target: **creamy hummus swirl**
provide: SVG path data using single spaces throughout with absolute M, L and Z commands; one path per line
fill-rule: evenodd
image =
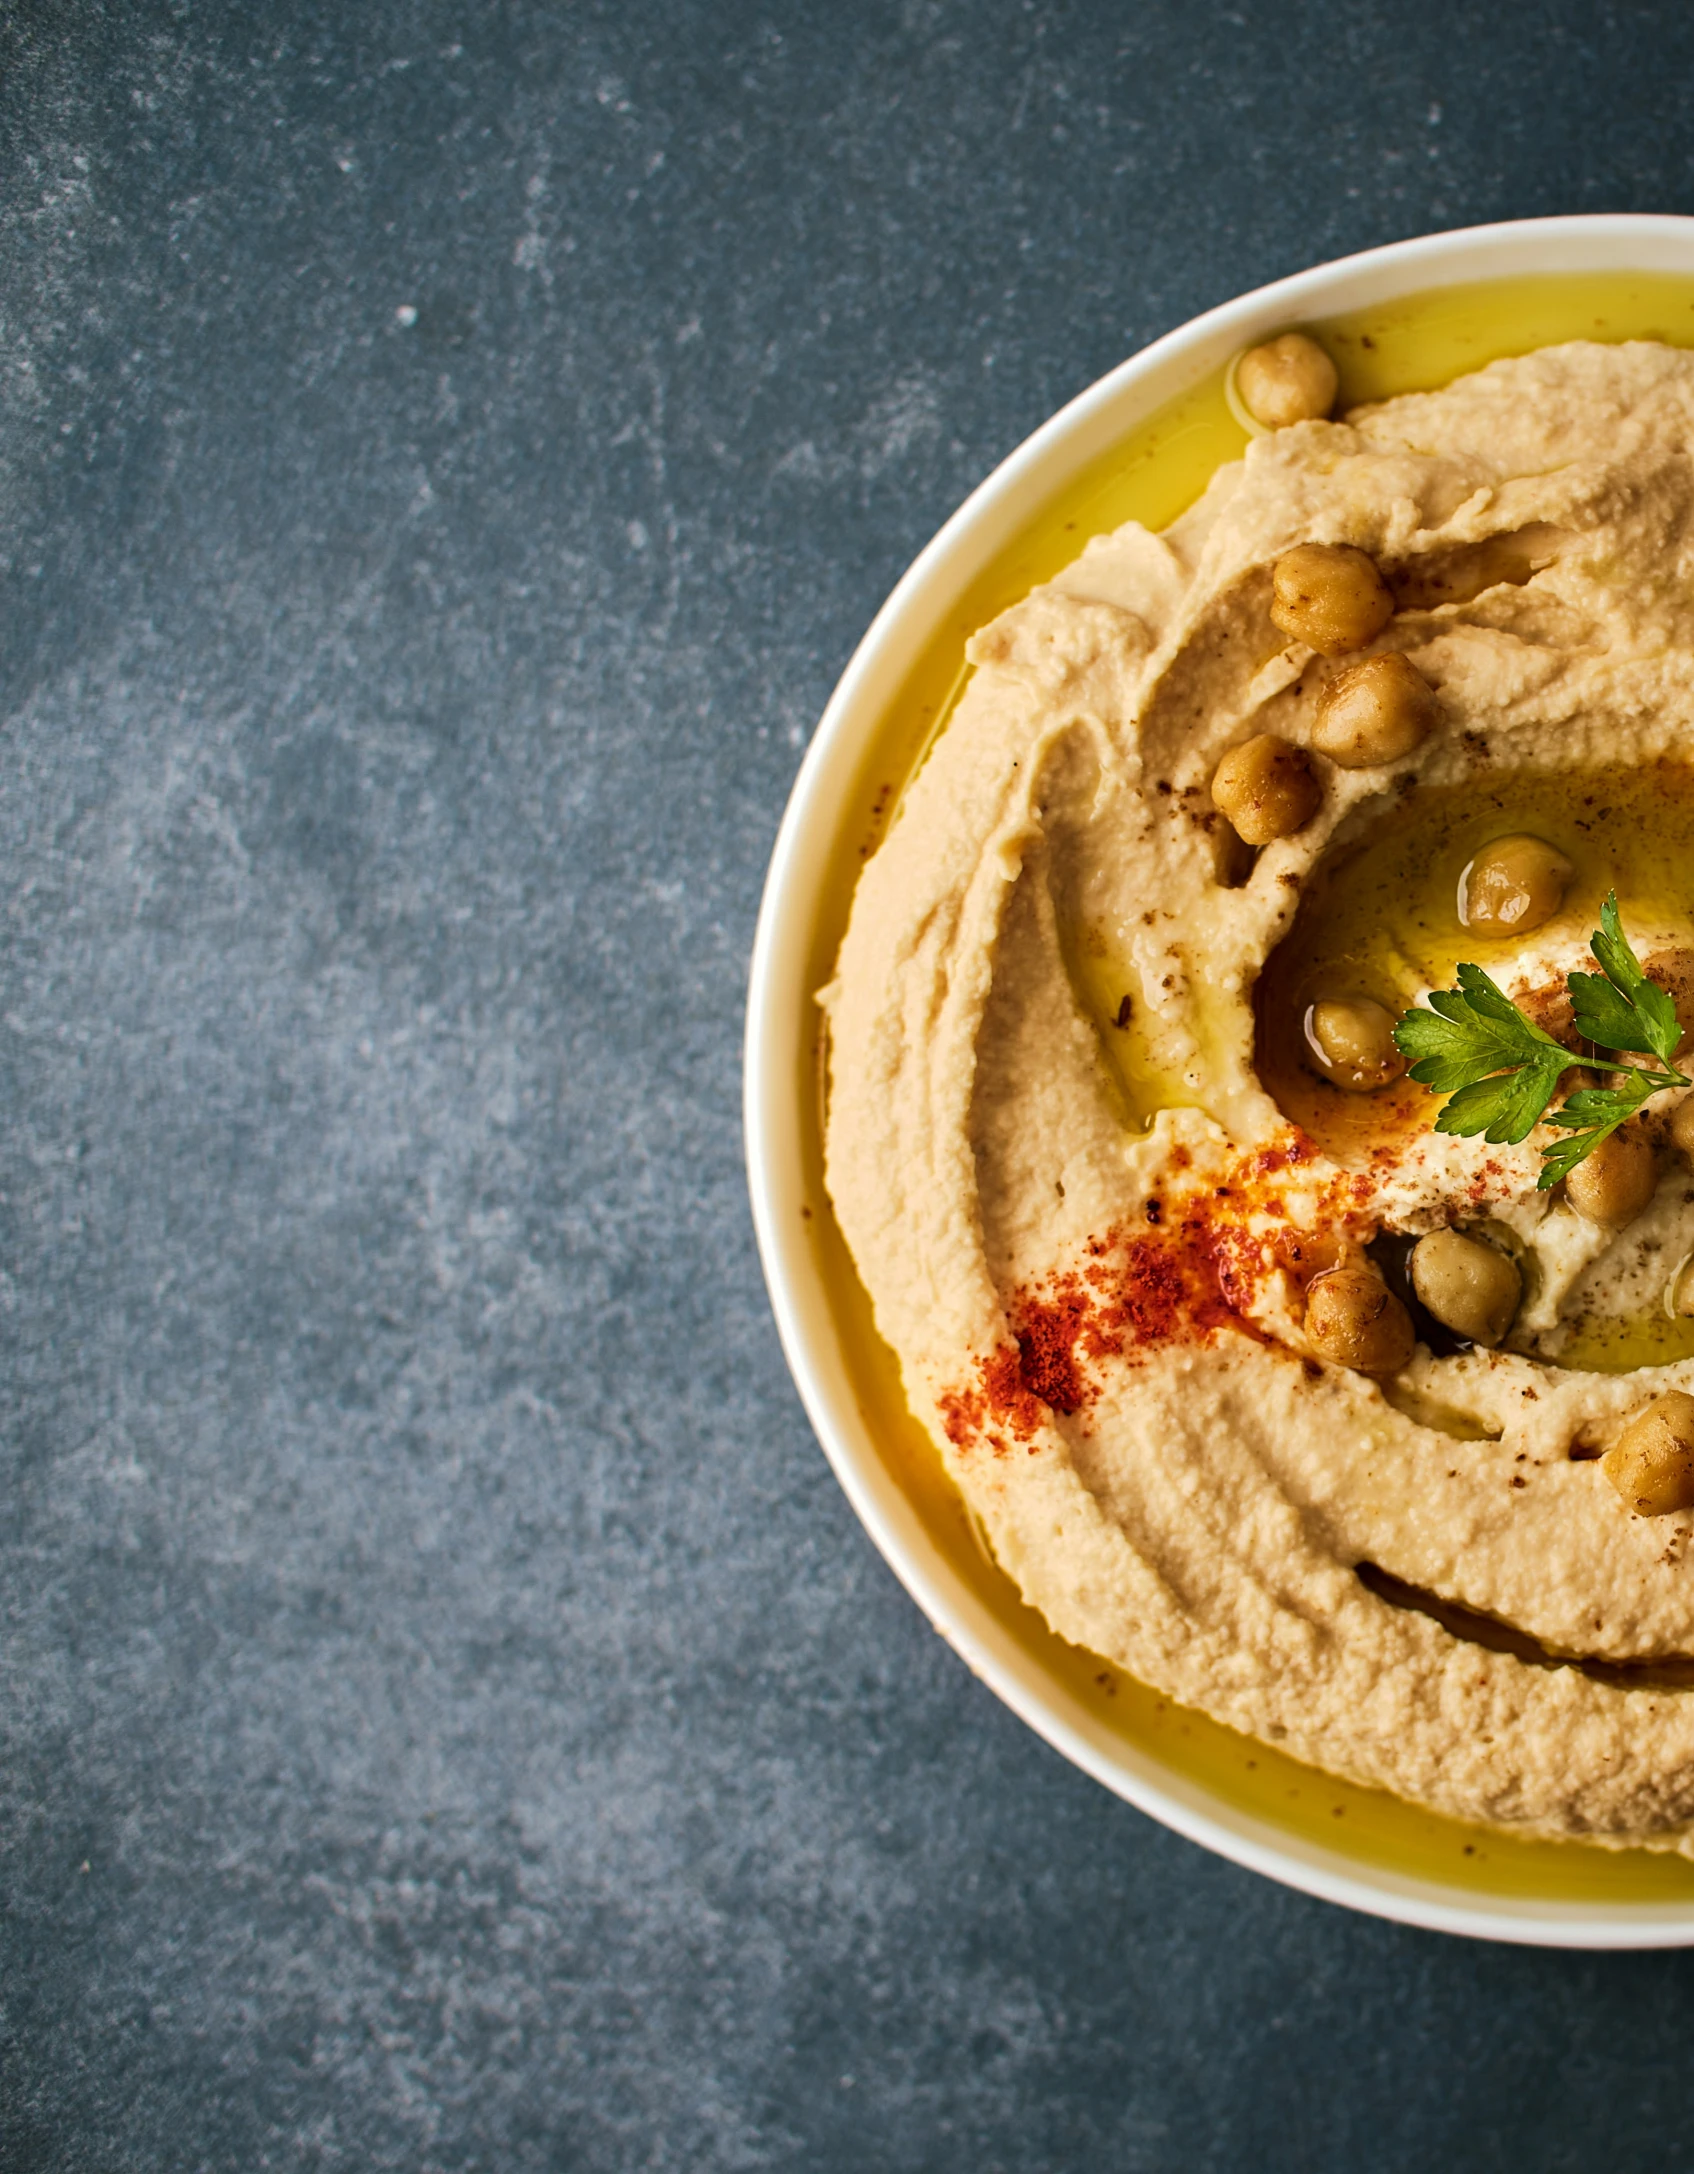
M 1565 346 L 1492 366 L 1445 389 L 1261 437 L 1171 529 L 1109 534 L 972 641 L 973 680 L 862 877 L 826 1007 L 831 1052 L 826 1175 L 837 1213 L 911 1397 L 1006 1569 L 1058 1632 L 1172 1696 L 1325 1769 L 1526 1833 L 1686 1848 L 1694 1819 L 1694 1701 L 1674 1663 L 1694 1655 L 1694 1519 L 1631 1516 L 1592 1457 L 1648 1396 L 1694 1383 L 1694 1360 L 1609 1374 L 1555 1363 L 1572 1294 L 1651 1304 L 1657 1267 L 1694 1247 L 1694 1178 L 1675 1156 L 1641 1224 L 1619 1238 L 1536 1192 L 1537 1143 L 1503 1149 L 1429 1130 L 1436 1106 L 1373 1147 L 1329 1145 L 1290 1120 L 1257 1067 L 1253 992 L 1316 870 L 1384 825 L 1408 794 L 1568 770 L 1636 777 L 1653 764 L 1694 764 L 1694 356 L 1642 343 Z M 1302 542 L 1354 544 L 1391 572 L 1400 609 L 1373 648 L 1405 653 L 1440 693 L 1441 726 L 1392 766 L 1321 773 L 1321 812 L 1231 881 L 1207 787 L 1222 754 L 1260 731 L 1306 746 L 1329 665 L 1271 625 L 1271 566 Z M 1418 1355 L 1387 1383 L 1317 1361 L 1301 1330 L 1301 1276 L 1336 1243 L 1429 1229 L 1463 1214 L 1493 1217 L 1539 1264 L 1513 1348 Z M 1518 947 L 1515 989 L 1555 986 L 1587 942 L 1566 916 Z M 1639 950 L 1694 941 L 1694 871 L 1686 899 L 1630 921 Z M 1121 986 L 1121 1020 L 1094 997 Z M 1455 1610 L 1510 1628 L 1490 1638 Z

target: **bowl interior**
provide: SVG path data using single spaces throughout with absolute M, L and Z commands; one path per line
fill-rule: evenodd
M 1652 337 L 1694 347 L 1694 221 L 1544 221 L 1383 251 L 1291 281 L 1203 319 L 1096 387 L 1034 438 L 963 508 L 896 591 L 843 680 L 810 751 L 773 862 L 754 966 L 748 1042 L 748 1155 L 756 1219 L 783 1342 L 812 1419 L 858 1514 L 931 1619 L 996 1690 L 1065 1754 L 1156 1817 L 1237 1860 L 1331 1899 L 1448 1930 L 1568 1944 L 1653 1945 L 1694 1941 L 1694 1862 L 1664 1853 L 1518 1841 L 1322 1775 L 1170 1701 L 1052 1633 L 989 1556 L 925 1432 L 914 1419 L 831 1211 L 822 1176 L 823 1049 L 813 994 L 830 976 L 858 876 L 964 685 L 966 637 L 1078 554 L 1088 536 L 1134 518 L 1159 528 L 1181 511 L 1246 440 L 1224 393 L 1227 360 L 1246 341 L 1298 323 L 1319 332 L 1338 360 L 1344 405 L 1438 385 L 1489 360 L 1565 339 Z

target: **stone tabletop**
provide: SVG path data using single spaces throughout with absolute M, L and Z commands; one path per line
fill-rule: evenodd
M 1680 2163 L 1694 1956 L 1587 1957 L 1474 1946 L 1351 1917 L 1225 1865 L 1149 1823 L 1047 1751 L 936 1640 L 862 1535 L 810 1435 L 781 1362 L 751 1244 L 738 1137 L 739 1015 L 762 869 L 802 747 L 851 645 L 908 559 L 972 485 L 1056 405 L 1155 334 L 1251 284 L 1361 245 L 1494 217 L 1588 208 L 1694 209 L 1694 15 L 1617 0 L 1552 0 L 1533 11 L 1075 0 L 681 0 L 18 0 L 0 14 L 0 1378 L 0 2166 L 7 2170 L 1094 2170 L 1641 2168 Z

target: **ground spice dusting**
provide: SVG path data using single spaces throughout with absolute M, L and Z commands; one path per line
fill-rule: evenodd
M 1015 1340 L 979 1363 L 978 1382 L 939 1399 L 944 1430 L 957 1448 L 992 1436 L 993 1426 L 1028 1442 L 1049 1412 L 1070 1416 L 1083 1409 L 1097 1391 L 1088 1362 L 1118 1357 L 1136 1346 L 1205 1339 L 1224 1327 L 1266 1341 L 1244 1313 L 1250 1256 L 1256 1261 L 1259 1244 L 1240 1229 L 1219 1230 L 1197 1214 L 1155 1234 L 1114 1232 L 1088 1242 L 1089 1265 L 1013 1293 L 1008 1308 Z
M 1034 1433 L 1043 1416 L 1040 1396 L 1024 1378 L 1020 1349 L 1014 1346 L 1003 1346 L 984 1363 L 982 1370 L 984 1386 L 990 1407 L 995 1417 L 1025 1440 Z
M 1108 1318 L 1121 1325 L 1139 1342 L 1171 1341 L 1179 1332 L 1189 1292 L 1186 1263 L 1177 1248 L 1139 1237 L 1126 1247 L 1124 1264 L 1112 1300 L 1104 1310 Z
M 1179 1202 L 1148 1196 L 1133 1222 L 1089 1237 L 1082 1267 L 1045 1277 L 1008 1294 L 1007 1313 L 1014 1340 L 978 1363 L 976 1381 L 938 1400 L 944 1431 L 960 1450 L 987 1441 L 997 1453 L 1008 1450 L 1008 1435 L 1029 1445 L 1049 1414 L 1076 1415 L 1100 1392 L 1096 1364 L 1162 1344 L 1204 1341 L 1226 1329 L 1265 1345 L 1275 1341 L 1250 1319 L 1253 1296 L 1267 1269 L 1280 1268 L 1301 1286 L 1340 1257 L 1349 1241 L 1346 1228 L 1323 1228 L 1332 1215 L 1345 1227 L 1355 1187 L 1342 1179 L 1315 1231 L 1254 1231 L 1249 1222 L 1255 1214 L 1283 1215 L 1283 1200 L 1265 1181 L 1308 1160 L 1311 1144 L 1296 1130 L 1281 1144 L 1258 1152 L 1241 1167 L 1242 1182 Z
M 985 1399 L 979 1391 L 968 1389 L 943 1394 L 937 1401 L 944 1432 L 956 1448 L 963 1449 L 980 1434 L 985 1414 Z
M 1005 1344 L 979 1364 L 980 1383 L 939 1397 L 938 1405 L 944 1432 L 955 1447 L 963 1449 L 986 1435 L 997 1452 L 1007 1447 L 1002 1437 L 990 1431 L 990 1421 L 1028 1442 L 1044 1418 L 1043 1402 L 1024 1381 L 1020 1348 Z
M 1017 1310 L 1015 1329 L 1022 1386 L 1054 1410 L 1067 1415 L 1079 1410 L 1085 1398 L 1084 1384 L 1076 1362 L 1076 1345 L 1097 1302 L 1077 1277 L 1062 1278 L 1054 1294 L 1045 1299 L 1029 1295 Z

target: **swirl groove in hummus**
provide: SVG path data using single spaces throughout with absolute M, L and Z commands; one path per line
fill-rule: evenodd
M 1694 1387 L 1694 1341 L 1654 1341 L 1664 1280 L 1694 1249 L 1694 1174 L 1667 1145 L 1651 1206 L 1619 1232 L 1536 1190 L 1537 1150 L 1434 1134 L 1435 1101 L 1409 1082 L 1350 1096 L 1286 1056 L 1316 916 L 1339 995 L 1404 1007 L 1474 956 L 1526 1005 L 1582 961 L 1598 899 L 1614 883 L 1638 951 L 1681 959 L 1694 944 L 1694 762 L 1694 356 L 1653 344 L 1576 344 L 1497 364 L 1447 388 L 1261 437 L 1169 531 L 1109 534 L 973 640 L 974 679 L 863 876 L 826 1005 L 832 1062 L 826 1169 L 834 1205 L 912 1399 L 1007 1570 L 1057 1631 L 1170 1695 L 1325 1769 L 1518 1832 L 1694 1850 L 1694 1519 L 1631 1516 L 1594 1458 L 1655 1394 Z M 1221 757 L 1262 732 L 1311 751 L 1322 692 L 1345 664 L 1288 641 L 1269 618 L 1277 556 L 1308 542 L 1358 546 L 1385 572 L 1398 609 L 1369 652 L 1405 655 L 1437 691 L 1440 722 L 1396 762 L 1348 768 L 1312 753 L 1322 805 L 1246 867 L 1208 792 Z M 1525 1262 L 1524 1307 L 1500 1349 L 1425 1341 L 1392 1380 L 1320 1363 L 1304 1330 L 1304 1289 L 1316 1272 L 1392 1234 L 1484 1223 Z M 1577 870 L 1563 908 L 1524 938 L 1476 942 L 1452 910 L 1465 832 L 1552 834 Z M 1653 1364 L 1604 1371 L 1632 1337 Z

